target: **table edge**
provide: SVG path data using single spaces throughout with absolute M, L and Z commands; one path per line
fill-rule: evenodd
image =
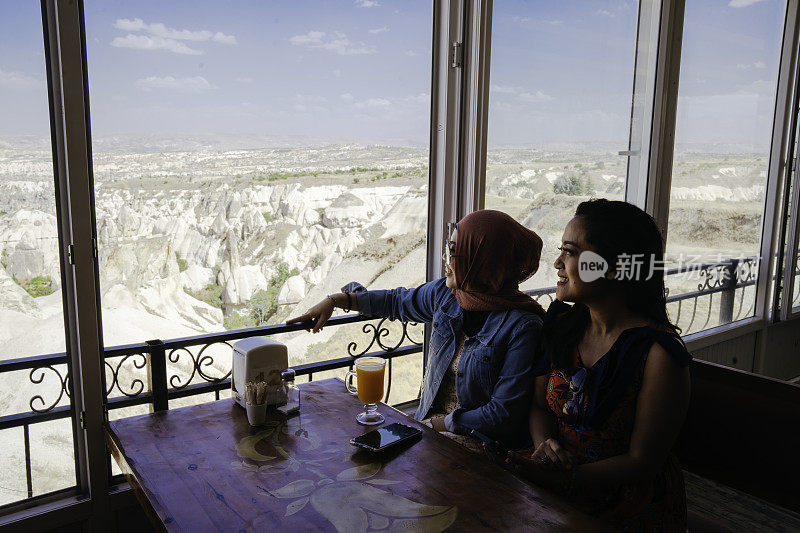
M 112 457 L 117 463 L 132 490 L 149 520 L 156 530 L 162 532 L 169 532 L 164 522 L 165 513 L 159 511 L 151 500 L 151 496 L 146 488 L 139 482 L 137 470 L 128 461 L 123 448 L 117 436 L 111 428 L 109 422 L 103 422 L 103 433 L 106 445 Z

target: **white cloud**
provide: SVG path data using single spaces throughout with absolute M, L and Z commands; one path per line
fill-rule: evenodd
M 352 103 L 355 109 L 366 111 L 368 114 L 370 111 L 381 113 L 389 111 L 396 112 L 413 112 L 422 105 L 430 105 L 431 93 L 423 92 L 424 93 L 413 94 L 405 97 L 393 98 L 371 98 L 359 101 L 355 101 L 353 95 L 349 93 L 340 94 L 340 99 L 347 103 Z
M 371 34 L 378 34 L 389 31 L 389 27 L 388 26 L 384 26 L 384 27 L 367 30 Z
M 404 52 L 406 56 L 413 57 L 418 55 L 417 53 L 412 50 L 407 50 Z
M 236 80 L 235 81 L 239 83 L 251 83 L 253 82 L 253 78 L 249 77 L 238 77 L 234 79 Z
M 147 78 L 136 80 L 135 85 L 142 90 L 149 92 L 153 90 L 161 89 L 195 93 L 204 92 L 210 90 L 217 89 L 217 87 L 201 76 L 182 78 L 176 78 L 171 76 L 161 77 L 152 76 Z
M 765 0 L 731 0 L 728 5 L 735 8 L 746 7 Z
M 751 64 L 747 64 L 741 63 L 736 65 L 736 68 L 741 70 L 745 70 L 753 68 L 758 69 L 762 69 L 766 68 L 766 63 L 762 61 L 757 61 Z
M 418 93 L 420 94 L 408 96 L 404 98 L 403 101 L 410 104 L 430 104 L 430 93 Z
M 522 87 L 507 86 L 492 84 L 490 87 L 490 91 L 495 93 L 508 94 L 515 94 L 522 91 Z
M 318 103 L 327 102 L 327 98 L 322 96 L 312 95 L 296 94 L 294 98 L 296 102 L 303 103 Z
M 289 39 L 290 42 L 295 45 L 299 45 L 317 43 L 321 43 L 322 39 L 325 35 L 325 32 L 315 31 L 309 31 L 307 34 L 294 36 Z
M 735 94 L 757 95 L 768 96 L 773 95 L 776 89 L 776 85 L 774 81 L 771 82 L 766 80 L 757 80 L 752 83 L 737 85 L 737 90 Z
M 220 32 L 215 32 L 214 36 L 212 37 L 212 41 L 222 44 L 237 44 L 235 36 L 231 35 L 226 35 Z
M 381 5 L 380 3 L 374 0 L 355 0 L 355 3 L 357 7 L 364 8 L 376 7 Z
M 377 50 L 373 47 L 369 47 L 362 43 L 352 43 L 343 32 L 336 32 L 331 36 L 325 32 L 317 31 L 309 31 L 307 34 L 292 36 L 289 40 L 293 45 L 298 45 L 327 50 L 335 53 L 339 55 L 360 55 L 377 53 Z
M 168 27 L 162 23 L 146 23 L 141 19 L 137 18 L 132 20 L 126 19 L 117 19 L 113 25 L 116 28 L 125 31 L 133 32 L 142 31 L 153 36 L 176 40 L 185 40 L 198 42 L 211 41 L 223 44 L 237 44 L 235 36 L 207 30 L 203 30 L 193 31 L 185 29 L 181 30 Z
M 616 16 L 611 12 L 607 10 L 601 9 L 597 11 L 596 14 L 603 16 L 610 17 L 608 18 L 613 18 Z
M 187 55 L 202 55 L 202 51 L 188 47 L 185 43 L 172 39 L 167 39 L 160 37 L 154 37 L 142 35 L 127 34 L 125 37 L 117 37 L 111 41 L 111 46 L 117 47 L 144 50 L 167 50 L 178 54 Z
M 518 98 L 523 101 L 528 102 L 533 102 L 535 103 L 549 101 L 553 100 L 553 97 L 541 91 L 537 91 L 533 93 L 529 92 L 524 92 L 519 94 Z
M 384 98 L 371 98 L 365 101 L 357 102 L 354 104 L 356 108 L 361 109 L 382 109 L 390 107 L 392 105 L 390 101 Z
M 42 82 L 38 79 L 20 72 L 8 71 L 4 71 L 0 68 L 0 86 L 24 88 L 31 88 L 40 86 Z
M 194 31 L 185 29 L 177 29 L 168 27 L 162 23 L 147 23 L 139 18 L 132 19 L 117 19 L 113 25 L 116 29 L 129 32 L 144 32 L 140 34 L 129 33 L 122 37 L 115 37 L 110 44 L 115 47 L 143 50 L 165 50 L 184 55 L 202 55 L 204 51 L 190 47 L 182 41 L 197 42 L 214 42 L 222 44 L 237 44 L 235 36 L 207 30 Z
M 531 22 L 536 22 L 536 19 L 529 17 L 525 17 L 515 16 L 512 17 L 512 21 L 517 23 L 524 24 Z M 541 22 L 550 25 L 556 26 L 560 26 L 564 24 L 564 20 L 550 20 L 552 21 L 544 20 L 539 21 Z

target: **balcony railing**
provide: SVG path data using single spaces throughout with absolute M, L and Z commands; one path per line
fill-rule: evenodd
M 304 330 L 303 324 L 280 324 L 167 340 L 155 340 L 108 348 L 104 351 L 106 412 L 128 407 L 146 405 L 155 411 L 168 409 L 170 400 L 211 393 L 219 400 L 221 391 L 230 388 L 230 367 L 223 372 L 215 369 L 214 358 L 222 350 L 229 354 L 234 340 L 254 336 L 270 336 Z M 757 269 L 757 258 L 746 258 L 668 270 L 667 277 L 697 272 L 696 289 L 666 297 L 673 319 L 682 326 L 684 334 L 704 329 L 713 322 L 726 323 L 748 316 L 754 308 L 754 297 L 746 299 L 745 291 L 754 286 Z M 31 468 L 30 443 L 30 425 L 72 417 L 71 390 L 67 353 L 0 361 L 0 374 L 27 371 L 29 383 L 46 385 L 42 391 L 31 397 L 28 403 L 31 411 L 0 416 L 0 430 L 22 427 L 27 493 L 28 500 L 34 498 Z M 319 372 L 352 367 L 355 358 L 364 355 L 378 355 L 388 360 L 388 384 L 386 394 L 388 400 L 392 384 L 392 360 L 421 352 L 423 347 L 422 326 L 409 323 L 389 323 L 386 319 L 376 320 L 354 315 L 330 318 L 326 327 L 336 327 L 363 322 L 362 332 L 367 338 L 362 341 L 352 340 L 348 345 L 347 352 L 339 357 L 294 366 L 297 376 L 306 376 L 310 382 Z M 546 307 L 554 298 L 555 286 L 527 292 Z

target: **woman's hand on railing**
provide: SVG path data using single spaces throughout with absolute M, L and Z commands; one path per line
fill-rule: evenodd
M 339 307 L 348 311 L 358 311 L 357 300 L 355 293 L 337 293 L 328 296 L 310 309 L 306 313 L 287 320 L 286 324 L 301 322 L 314 321 L 310 328 L 306 328 L 306 330 L 316 334 L 321 329 L 331 316 L 335 308 Z
M 324 325 L 331 316 L 336 306 L 332 295 L 324 299 L 309 309 L 306 313 L 287 320 L 287 324 L 313 321 L 313 325 L 305 330 L 314 333 L 321 331 Z

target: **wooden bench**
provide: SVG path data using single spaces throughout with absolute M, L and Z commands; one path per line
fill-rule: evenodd
M 789 383 L 695 359 L 691 368 L 692 377 L 691 398 L 686 420 L 676 444 L 675 450 L 683 468 L 690 473 L 796 512 L 800 514 L 800 387 Z

